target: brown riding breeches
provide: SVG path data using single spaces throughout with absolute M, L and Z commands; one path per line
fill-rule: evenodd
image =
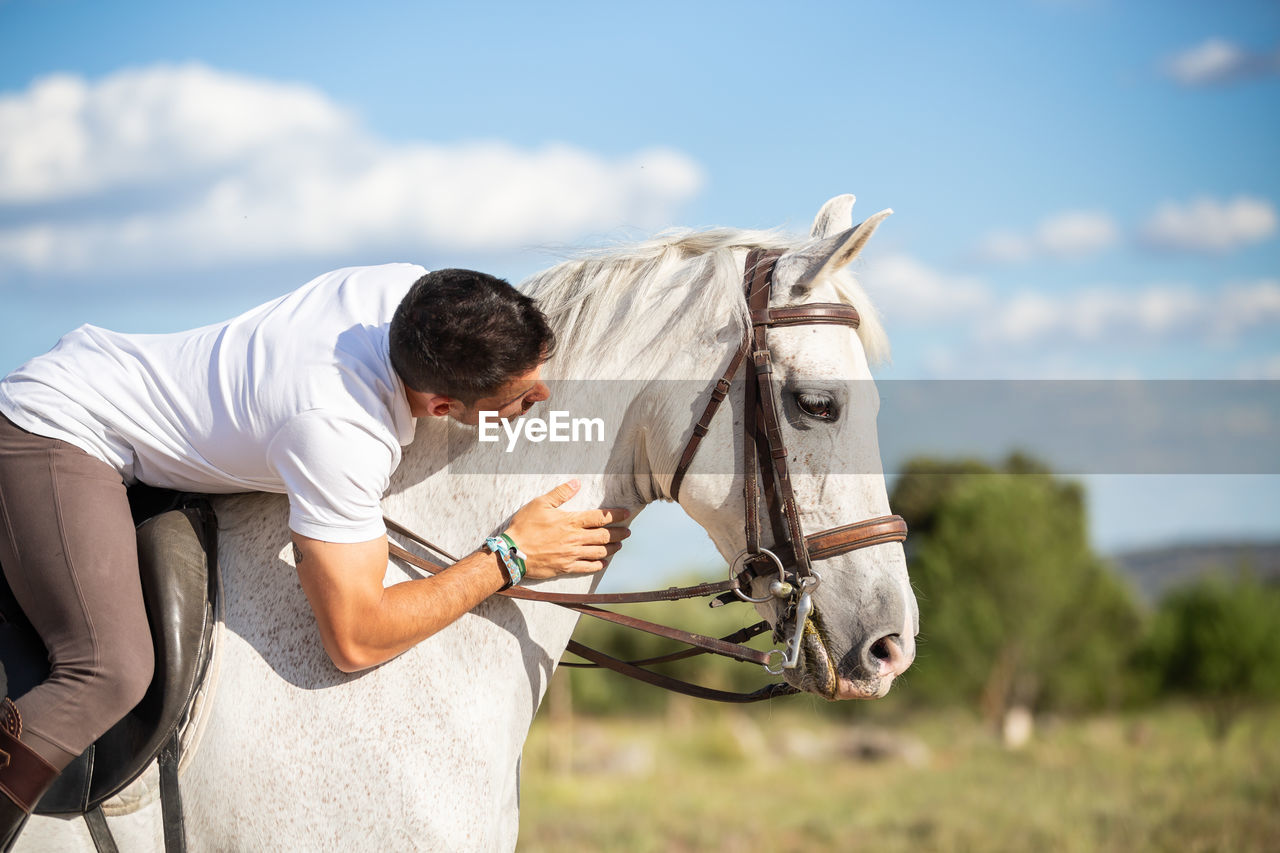
M 0 414 L 0 565 L 16 599 L 48 648 L 51 670 L 49 678 L 16 701 L 24 722 L 23 741 L 58 769 L 64 767 L 137 704 L 149 685 L 154 667 L 153 650 L 140 585 L 135 534 L 123 479 L 110 465 L 65 442 L 26 432 Z

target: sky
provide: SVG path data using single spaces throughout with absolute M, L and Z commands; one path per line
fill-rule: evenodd
M 1113 0 L 1028 0 L 976 3 L 327 3 L 184 3 L 0 0 L 0 373 L 12 369 L 82 322 L 134 332 L 174 331 L 224 319 L 340 266 L 408 260 L 430 267 L 471 266 L 517 281 L 580 248 L 646 236 L 668 227 L 779 227 L 802 234 L 828 197 L 855 193 L 855 218 L 894 208 L 854 270 L 884 316 L 894 356 L 876 375 L 889 380 L 1280 380 L 1280 6 L 1273 2 L 1120 3 Z M 1170 469 L 1157 474 L 1093 473 L 1088 476 L 1093 541 L 1102 551 L 1211 537 L 1280 538 L 1280 477 L 1273 457 L 1251 475 Z M 715 558 L 704 536 L 669 506 L 636 522 L 655 541 L 682 541 L 689 565 Z M 1275 386 L 1259 382 L 1257 393 L 1273 403 Z

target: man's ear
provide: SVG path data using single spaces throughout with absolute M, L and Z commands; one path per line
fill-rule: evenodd
M 417 417 L 441 417 L 449 415 L 454 410 L 461 412 L 465 410 L 460 401 L 448 396 L 427 392 L 420 392 L 410 389 L 406 389 L 412 416 Z
M 446 416 L 455 411 L 459 413 L 465 412 L 465 408 L 462 403 L 451 397 L 440 395 L 429 395 L 433 399 L 428 405 L 428 410 L 432 416 L 442 417 Z

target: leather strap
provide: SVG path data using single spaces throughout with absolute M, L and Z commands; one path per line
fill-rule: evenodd
M 597 618 L 701 648 L 705 651 L 739 661 L 755 663 L 762 665 L 768 663 L 770 652 L 754 649 L 744 645 L 670 627 L 587 605 L 569 605 L 570 609 Z
M 166 853 L 185 853 L 186 847 L 184 813 L 179 783 L 178 771 L 181 755 L 179 734 L 175 731 L 160 752 L 158 762 L 164 840 Z
M 812 561 L 828 559 L 856 550 L 877 545 L 905 541 L 908 533 L 906 521 L 901 517 L 896 515 L 888 515 L 846 525 L 806 536 L 806 547 Z M 794 554 L 789 544 L 783 544 L 775 552 L 783 564 L 789 566 L 794 564 Z
M 694 425 L 691 436 L 678 463 L 671 487 L 671 499 L 678 502 L 679 492 L 685 476 L 702 440 L 708 432 L 710 424 L 720 405 L 726 398 L 731 387 L 732 380 L 746 356 L 749 346 L 749 338 L 745 337 L 722 377 L 713 386 L 710 397 L 702 415 Z
M 95 847 L 98 853 L 120 853 L 100 805 L 84 813 L 85 822 Z
M 620 593 L 558 593 L 542 591 L 532 588 L 511 588 L 497 593 L 508 597 L 564 605 L 581 604 L 625 604 L 673 601 L 719 594 L 739 587 L 734 579 L 716 582 L 683 587 L 672 587 L 662 590 Z M 448 567 L 409 552 L 393 542 L 388 542 L 390 555 L 433 574 Z M 407 537 L 440 553 L 439 549 L 411 534 L 400 531 Z M 454 563 L 459 560 L 442 553 Z
M 802 305 L 754 308 L 750 312 L 752 326 L 785 326 L 819 324 L 833 324 L 846 325 L 856 329 L 860 324 L 860 315 L 855 307 L 841 303 L 806 303 Z
M 796 572 L 801 578 L 811 575 L 811 568 L 787 463 L 788 452 L 784 441 L 774 388 L 771 356 L 768 347 L 767 324 L 753 325 L 753 347 L 751 358 L 755 374 L 759 412 L 758 421 L 763 430 L 769 458 L 761 458 L 762 473 L 772 485 L 773 499 L 768 501 L 775 526 L 775 545 L 792 542 Z M 749 308 L 754 314 L 766 316 L 770 313 L 769 304 L 772 290 L 773 270 L 781 251 L 763 252 L 752 267 L 752 276 L 747 299 Z M 785 519 L 785 529 L 779 529 L 776 511 Z M 790 311 L 801 312 L 806 306 L 797 306 Z M 748 540 L 748 552 L 755 552 Z
M 178 777 L 178 768 L 180 760 L 180 740 L 176 731 L 166 743 L 158 757 L 158 763 L 164 846 L 166 853 L 186 853 L 184 814 Z M 84 818 L 92 840 L 98 853 L 118 853 L 118 849 L 100 804 L 84 813 Z
M 876 545 L 905 541 L 908 534 L 907 524 L 900 515 L 887 515 L 834 528 L 807 537 L 806 541 L 811 557 L 816 560 L 830 558 L 855 550 Z
M 645 666 L 676 661 L 708 653 L 704 648 L 692 648 L 687 650 L 649 658 L 629 660 L 625 662 L 635 666 Z M 720 638 L 723 642 L 742 643 L 773 629 L 766 621 L 761 621 Z M 562 661 L 559 665 L 574 668 L 601 668 L 599 664 Z
M 770 308 L 766 305 L 750 311 L 752 326 L 787 326 L 809 324 L 839 324 L 859 328 L 860 316 L 855 307 L 841 303 L 809 303 L 801 305 Z M 715 414 L 730 390 L 732 381 L 751 347 L 752 334 L 749 330 L 723 375 L 712 388 L 709 399 L 702 414 L 692 428 L 691 436 L 682 453 L 672 480 L 671 499 L 678 502 L 680 487 Z M 761 263 L 768 260 L 765 251 L 757 249 L 749 253 L 746 266 L 754 286 L 759 271 L 770 277 L 775 258 L 766 264 Z M 752 416 L 749 408 L 746 415 Z
M 671 691 L 698 698 L 731 703 L 749 703 L 768 700 L 780 696 L 797 694 L 799 689 L 785 683 L 772 683 L 751 693 L 737 693 L 702 687 L 641 668 L 570 640 L 567 649 L 573 653 L 604 667 L 636 679 Z
M 663 625 L 636 617 L 607 610 L 588 604 L 562 600 L 579 596 L 563 596 L 515 587 L 496 593 L 505 597 L 554 603 L 592 617 L 688 644 L 735 660 L 763 664 L 768 660 L 768 653 L 739 644 Z M 445 567 L 420 558 L 393 543 L 389 543 L 389 550 L 392 555 L 433 574 L 442 571 Z M 705 594 L 711 594 L 719 589 L 719 585 L 704 585 L 710 588 Z

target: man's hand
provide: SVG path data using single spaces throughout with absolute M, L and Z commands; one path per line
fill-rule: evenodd
M 607 526 L 628 518 L 630 513 L 624 508 L 608 508 L 574 512 L 557 509 L 577 493 L 579 485 L 577 480 L 572 480 L 531 501 L 517 512 L 506 532 L 526 556 L 527 577 L 545 579 L 561 574 L 588 573 L 603 570 L 605 558 L 621 549 L 621 541 L 632 534 L 628 528 Z

